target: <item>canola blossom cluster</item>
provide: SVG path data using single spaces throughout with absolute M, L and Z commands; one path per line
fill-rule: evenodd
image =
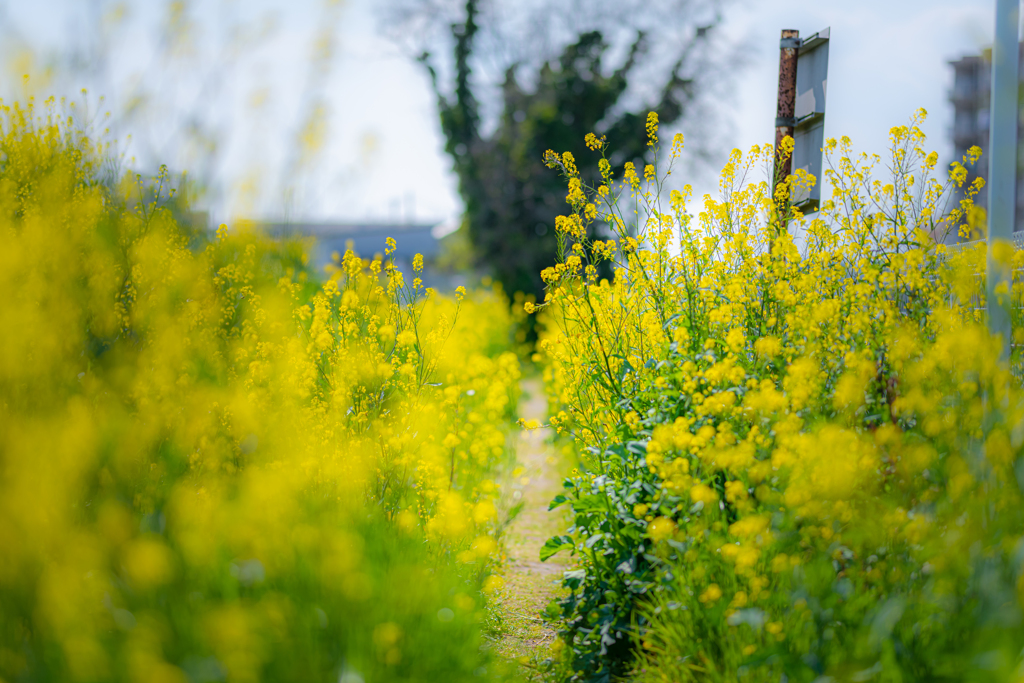
M 44 107 L 5 105 L 0 113 L 0 545 L 0 681 L 389 681 L 479 680 L 488 661 L 480 646 L 484 595 L 500 581 L 492 573 L 507 516 L 501 480 L 513 457 L 508 446 L 518 394 L 519 364 L 509 342 L 513 320 L 501 291 L 458 292 L 449 298 L 423 288 L 419 256 L 408 279 L 388 257 L 366 260 L 349 251 L 337 257 L 325 278 L 309 270 L 302 243 L 273 241 L 252 230 L 220 228 L 214 237 L 182 227 L 166 172 L 152 184 L 112 174 L 108 151 L 87 136 L 52 101 Z
M 562 582 L 566 592 L 547 611 L 561 631 L 552 664 L 567 681 L 606 681 L 629 672 L 637 681 L 1018 680 L 1024 635 L 1024 393 L 984 323 L 985 245 L 948 249 L 941 238 L 970 231 L 980 220 L 972 201 L 982 183 L 966 184 L 967 168 L 980 157 L 977 148 L 940 175 L 920 129 L 923 110 L 906 126 L 892 128 L 888 158 L 854 154 L 849 139 L 826 142 L 827 194 L 813 220 L 788 205 L 791 191 L 819 180 L 799 173 L 771 190 L 772 147 L 733 153 L 721 176 L 721 195 L 691 213 L 689 189 L 667 193 L 656 161 L 641 174 L 629 163 L 618 179 L 604 160 L 598 186 L 589 186 L 566 157 L 549 152 L 545 160 L 567 176 L 569 214 L 558 223 L 566 246 L 556 265 L 544 272 L 547 297 L 537 308 L 546 328 L 540 343 L 555 428 L 578 455 L 580 463 L 551 507 L 571 506 L 572 526 L 545 544 L 542 558 L 569 551 L 574 559 Z M 1023 260 L 1008 244 L 996 244 L 995 259 L 1017 271 Z M 996 293 L 1020 306 L 1020 284 Z M 652 113 L 647 132 L 655 146 L 658 120 Z M 677 136 L 669 163 L 684 144 Z

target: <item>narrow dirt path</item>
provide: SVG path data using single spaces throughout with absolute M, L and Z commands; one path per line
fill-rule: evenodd
M 548 538 L 565 530 L 565 520 L 563 510 L 548 512 L 548 503 L 561 489 L 562 474 L 556 450 L 548 444 L 552 431 L 547 427 L 520 433 L 518 452 L 519 467 L 511 483 L 514 496 L 524 501 L 523 509 L 513 523 L 506 538 L 508 561 L 504 588 L 501 593 L 500 608 L 504 616 L 502 635 L 495 646 L 502 655 L 526 663 L 536 659 L 543 660 L 556 634 L 540 618 L 540 614 L 558 591 L 557 582 L 565 567 L 563 558 L 557 556 L 545 562 L 539 561 L 539 551 Z M 527 420 L 547 421 L 547 409 L 542 380 L 536 377 L 523 380 L 519 416 Z

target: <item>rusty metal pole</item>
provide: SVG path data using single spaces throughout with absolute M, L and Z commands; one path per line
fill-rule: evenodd
M 780 153 L 783 139 L 787 136 L 793 137 L 795 130 L 795 108 L 798 48 L 800 44 L 799 31 L 785 28 L 781 31 L 777 107 L 777 114 L 775 124 L 775 158 L 772 188 L 773 198 L 778 187 L 791 174 L 792 162 L 791 154 L 781 161 Z M 776 228 L 779 233 L 786 228 L 784 220 L 787 210 L 786 203 L 776 202 L 778 224 Z

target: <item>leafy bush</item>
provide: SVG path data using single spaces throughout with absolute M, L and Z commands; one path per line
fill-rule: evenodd
M 661 202 L 664 177 L 653 164 L 640 173 L 628 164 L 619 183 L 606 162 L 597 188 L 582 183 L 571 156 L 546 155 L 568 177 L 570 213 L 557 224 L 567 246 L 557 266 L 545 272 L 547 332 L 543 341 L 555 427 L 575 441 L 583 463 L 551 505 L 572 505 L 573 527 L 547 543 L 544 556 L 569 549 L 576 564 L 565 576 L 566 597 L 551 609 L 561 628 L 563 665 L 570 680 L 606 681 L 631 670 L 640 681 L 793 680 L 1007 679 L 1018 670 L 1024 637 L 1022 512 L 1024 395 L 982 323 L 984 246 L 951 252 L 932 236 L 965 229 L 977 183 L 960 204 L 950 199 L 967 175 L 963 163 L 955 163 L 945 181 L 933 177 L 937 156 L 923 149 L 922 110 L 909 125 L 892 129 L 889 159 L 853 154 L 848 139 L 826 143 L 832 195 L 812 221 L 786 208 L 791 188 L 817 179 L 790 176 L 773 197 L 768 183 L 747 180 L 760 169 L 770 178 L 773 149 L 734 152 L 721 176 L 722 200 L 707 199 L 697 216 L 688 212 L 689 187 Z M 1008 244 L 997 244 L 996 261 L 1018 268 L 1023 260 Z M 616 239 L 588 241 L 595 222 L 607 224 Z M 615 264 L 615 282 L 599 281 L 597 260 Z M 657 145 L 657 116 L 647 119 L 651 145 Z M 590 148 L 601 151 L 604 141 L 588 136 Z
M 131 175 L 119 184 L 105 182 L 102 149 L 52 110 L 41 121 L 31 106 L 4 108 L 0 128 L 0 406 L 0 679 L 15 681 L 477 680 L 489 664 L 480 637 L 483 597 L 502 525 L 500 488 L 493 482 L 511 457 L 505 443 L 517 398 L 519 366 L 510 348 L 508 302 L 487 291 L 447 298 L 424 290 L 415 271 L 410 282 L 388 260 L 368 262 L 347 252 L 321 285 L 307 269 L 302 246 L 223 227 L 196 250 L 165 207 L 166 191 L 142 189 Z

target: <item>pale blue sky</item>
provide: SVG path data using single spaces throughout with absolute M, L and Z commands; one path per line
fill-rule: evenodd
M 216 134 L 220 149 L 209 172 L 218 189 L 209 199 L 216 220 L 240 213 L 276 216 L 289 209 L 299 219 L 396 220 L 414 213 L 416 220 L 451 220 L 459 214 L 460 203 L 440 137 L 434 100 L 422 70 L 378 32 L 378 6 L 371 0 L 350 0 L 334 11 L 318 0 L 288 2 L 225 0 L 192 3 L 189 13 L 194 27 L 191 51 L 180 51 L 174 63 L 156 58 L 160 24 L 166 21 L 166 4 L 161 0 L 126 1 L 126 17 L 118 23 L 107 11 L 118 3 L 97 0 L 0 0 L 0 57 L 6 62 L 0 92 L 6 99 L 20 92 L 14 72 L 30 70 L 41 89 L 73 94 L 82 84 L 58 76 L 47 83 L 42 74 L 58 49 L 67 52 L 69 45 L 86 54 L 103 45 L 111 58 L 106 81 L 88 84 L 108 95 L 107 108 L 125 108 L 138 93 L 149 92 L 149 105 L 116 132 L 128 154 L 145 164 L 157 158 L 176 168 L 188 168 L 202 156 L 195 144 L 181 144 L 183 124 L 190 116 Z M 947 61 L 978 51 L 991 40 L 994 0 L 863 0 L 857 3 L 832 0 L 739 0 L 728 13 L 724 31 L 752 39 L 750 64 L 737 78 L 723 125 L 727 147 L 745 147 L 772 140 L 780 28 L 797 28 L 804 36 L 831 27 L 830 65 L 826 123 L 826 136 L 850 135 L 858 149 L 882 153 L 889 127 L 905 122 L 918 106 L 931 113 L 926 126 L 931 146 L 948 160 L 951 108 L 946 99 L 952 76 Z M 288 150 L 314 101 L 325 104 L 326 143 L 320 156 L 302 165 Z M 312 70 L 310 56 L 319 30 L 333 35 L 333 57 Z M 685 178 L 700 192 L 714 190 L 713 176 Z M 295 186 L 290 204 L 282 197 L 286 174 Z M 232 32 L 236 22 L 251 40 Z M 240 47 L 227 49 L 233 35 Z

